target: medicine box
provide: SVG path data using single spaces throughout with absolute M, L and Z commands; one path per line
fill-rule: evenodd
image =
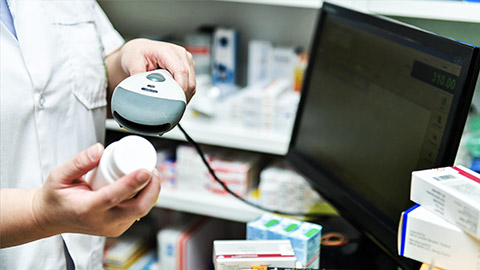
M 289 267 L 294 268 L 296 264 L 296 260 L 290 241 L 286 240 L 215 240 L 214 243 L 213 259 L 216 270 L 249 269 L 255 266 L 282 267 Z
M 322 226 L 308 222 L 304 222 L 272 214 L 267 213 L 254 220 L 247 223 L 247 240 L 282 240 L 289 239 L 298 262 L 300 263 L 302 267 L 317 268 L 319 267 L 320 259 L 320 246 Z
M 304 177 L 283 163 L 277 163 L 267 167 L 261 171 L 258 189 L 260 192 L 259 203 L 264 206 L 272 209 L 295 213 L 304 212 L 311 208 L 322 200 L 318 193 L 314 190 L 312 188 Z
M 262 215 L 258 218 L 254 220 L 247 223 L 247 240 L 264 240 L 268 239 L 268 231 L 273 225 L 273 227 L 279 223 L 282 218 L 278 216 L 271 214 L 267 213 Z
M 246 196 L 252 187 L 257 181 L 260 168 L 260 156 L 256 154 L 247 152 L 232 152 L 231 150 L 206 148 L 204 149 L 207 160 L 219 179 L 233 192 L 241 196 Z M 189 146 L 177 146 L 176 165 L 178 188 L 190 190 L 207 191 L 218 194 L 228 194 L 220 184 L 213 178 L 200 157 L 194 148 Z
M 411 195 L 411 200 L 421 205 L 432 212 L 462 229 L 478 239 L 480 239 L 480 175 L 473 171 L 461 166 L 449 167 L 412 172 Z
M 270 57 L 270 52 L 272 48 L 272 44 L 270 42 L 261 40 L 250 40 L 248 46 L 248 85 L 255 85 L 263 82 L 269 80 L 269 70 L 268 72 Z
M 162 269 L 191 270 L 202 269 L 209 269 L 211 263 L 210 259 L 212 255 L 212 249 L 204 247 L 210 246 L 213 241 L 219 237 L 224 237 L 227 229 L 227 222 L 222 220 L 195 216 L 185 216 L 180 218 L 175 222 L 170 225 L 163 228 L 157 233 L 158 252 L 158 256 L 161 268 Z
M 207 74 L 211 74 L 211 36 L 207 34 L 199 33 L 192 33 L 185 36 L 185 46 L 187 50 L 192 54 L 193 59 L 195 63 L 195 71 L 196 75 Z
M 149 246 L 148 243 L 148 239 L 145 237 L 134 235 L 122 235 L 121 237 L 108 239 L 104 254 L 104 263 L 107 268 L 126 269 L 137 263 L 139 259 L 143 257 L 148 251 Z
M 295 51 L 295 48 L 291 47 L 275 47 L 270 50 L 270 53 L 269 78 L 274 79 L 280 78 L 287 79 L 291 82 L 293 90 L 293 82 L 295 69 L 298 59 L 298 57 Z
M 295 253 L 297 260 L 302 263 L 302 267 L 314 268 L 315 269 L 319 268 L 320 261 L 320 257 L 321 233 L 322 227 L 319 225 L 307 222 L 303 222 L 298 229 L 293 231 L 292 233 L 288 235 L 288 239 L 290 240 Z
M 403 212 L 400 220 L 398 236 L 398 246 L 399 254 L 406 257 L 422 262 L 432 262 L 437 267 L 448 269 L 477 269 L 480 264 L 480 242 L 457 227 L 431 212 L 422 206 L 417 205 Z
M 236 76 L 237 54 L 238 32 L 233 29 L 223 28 L 219 28 L 214 31 L 213 38 L 213 68 L 212 81 L 215 85 L 220 83 L 229 84 L 235 84 Z
M 271 227 L 267 232 L 267 239 L 288 239 L 289 235 L 291 234 L 299 228 L 303 223 L 299 221 L 292 219 L 286 218 L 282 218 L 279 223 L 275 226 Z

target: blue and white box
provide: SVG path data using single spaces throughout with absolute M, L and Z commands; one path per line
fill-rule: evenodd
M 404 256 L 422 262 L 432 263 L 437 267 L 444 269 L 477 269 L 480 264 L 480 241 L 468 234 L 458 227 L 446 221 L 436 214 L 417 204 L 402 213 L 398 233 L 398 249 L 399 255 Z
M 213 40 L 213 63 L 212 80 L 213 84 L 235 84 L 236 75 L 238 32 L 235 29 L 219 28 L 214 31 Z

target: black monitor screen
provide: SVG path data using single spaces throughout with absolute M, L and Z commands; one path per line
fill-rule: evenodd
M 396 254 L 396 234 L 401 212 L 413 205 L 409 199 L 411 171 L 449 165 L 453 163 L 470 104 L 478 70 L 478 48 L 377 16 L 363 14 L 325 3 L 321 10 L 314 40 L 291 145 L 288 156 L 295 166 L 305 173 L 315 187 L 343 214 L 392 253 Z

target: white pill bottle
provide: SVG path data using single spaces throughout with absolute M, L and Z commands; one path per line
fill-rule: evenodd
M 87 181 L 93 190 L 97 190 L 116 181 L 121 177 L 139 169 L 145 169 L 152 172 L 156 165 L 157 161 L 157 155 L 154 146 L 146 139 L 142 137 L 134 135 L 130 135 L 112 143 L 106 147 L 100 161 L 98 166 L 87 174 Z

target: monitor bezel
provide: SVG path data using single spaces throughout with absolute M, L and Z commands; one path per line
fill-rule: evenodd
M 329 173 L 317 163 L 295 148 L 295 143 L 304 107 L 306 94 L 308 93 L 308 83 L 312 75 L 312 62 L 310 62 L 306 70 L 301 96 L 286 160 L 305 175 L 314 188 L 334 206 L 344 218 L 350 222 L 376 243 L 393 259 L 402 267 L 406 269 L 418 269 L 419 263 L 398 255 L 397 248 L 397 228 L 392 228 L 385 219 L 379 218 L 379 210 L 360 197 L 342 183 L 337 181 L 334 176 Z M 425 45 L 437 48 L 438 44 L 442 44 L 442 50 L 448 53 L 454 52 L 460 55 L 465 59 L 470 59 L 464 87 L 455 94 L 457 106 L 453 107 L 454 115 L 449 124 L 451 132 L 444 140 L 443 150 L 435 163 L 435 167 L 449 166 L 454 162 L 468 113 L 465 107 L 470 106 L 480 66 L 479 48 L 472 45 L 453 40 L 385 17 L 363 13 L 325 2 L 319 11 L 316 28 L 311 46 L 310 59 L 315 59 L 319 40 L 325 18 L 330 14 L 337 14 L 361 22 L 388 30 L 421 42 Z

